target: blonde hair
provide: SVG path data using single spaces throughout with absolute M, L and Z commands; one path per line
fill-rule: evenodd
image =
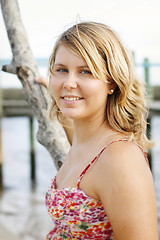
M 52 75 L 55 58 L 58 47 L 62 45 L 66 47 L 83 58 L 86 62 L 94 76 L 99 79 L 106 81 L 107 76 L 107 81 L 116 83 L 116 87 L 114 93 L 108 96 L 106 107 L 106 118 L 110 126 L 117 131 L 128 136 L 129 139 L 135 141 L 145 149 L 149 148 L 152 144 L 150 140 L 147 139 L 146 134 L 146 128 L 147 124 L 146 119 L 147 116 L 146 111 L 144 95 L 144 89 L 137 79 L 131 53 L 127 50 L 118 36 L 111 28 L 104 24 L 92 22 L 83 22 L 73 26 L 64 32 L 59 38 L 56 43 L 52 54 L 50 58 L 49 69 L 50 76 Z M 60 122 L 63 122 L 61 113 L 54 99 L 53 102 L 50 114 L 52 117 L 55 113 Z

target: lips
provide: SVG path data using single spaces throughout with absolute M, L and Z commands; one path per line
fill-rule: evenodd
M 71 102 L 76 101 L 84 99 L 83 98 L 76 96 L 63 96 L 62 99 L 64 99 L 66 101 L 73 101 Z

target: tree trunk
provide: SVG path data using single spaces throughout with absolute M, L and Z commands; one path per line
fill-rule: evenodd
M 9 73 L 17 74 L 17 75 L 21 82 L 24 90 L 25 97 L 27 101 L 32 107 L 39 124 L 39 130 L 38 128 L 37 138 L 40 143 L 45 146 L 51 155 L 54 160 L 55 165 L 57 169 L 60 167 L 65 157 L 69 147 L 64 131 L 60 124 L 55 120 L 53 121 L 49 120 L 49 106 L 52 100 L 45 87 L 35 81 L 35 76 L 39 75 L 38 68 L 29 45 L 27 37 L 21 18 L 18 5 L 17 0 L 0 0 L 1 4 L 2 12 L 11 48 L 13 56 L 11 63 L 2 67 L 2 70 Z

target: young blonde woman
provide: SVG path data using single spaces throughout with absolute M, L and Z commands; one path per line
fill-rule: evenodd
M 55 113 L 65 128 L 71 145 L 71 147 L 65 161 L 56 176 L 51 182 L 51 186 L 46 195 L 46 204 L 50 215 L 54 223 L 54 228 L 47 236 L 47 240 L 60 239 L 81 239 L 150 240 L 158 240 L 156 200 L 152 176 L 145 153 L 151 145 L 145 134 L 146 130 L 146 112 L 144 103 L 143 90 L 136 78 L 134 67 L 130 55 L 115 32 L 106 25 L 92 22 L 83 22 L 73 26 L 63 33 L 56 42 L 55 47 L 51 56 L 49 69 L 50 75 L 49 90 L 53 98 L 53 105 L 51 111 L 51 118 Z

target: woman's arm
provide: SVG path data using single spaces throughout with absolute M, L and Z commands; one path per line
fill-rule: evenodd
M 101 157 L 98 171 L 99 173 L 97 177 L 97 190 L 107 215 L 111 223 L 116 240 L 158 240 L 157 213 L 156 199 L 152 175 L 141 150 L 133 143 L 125 142 L 111 144 L 104 152 Z
M 67 119 L 65 123 L 63 124 L 66 125 L 66 126 L 63 126 L 64 129 L 68 140 L 70 144 L 71 145 L 72 145 L 73 135 L 73 131 L 74 133 L 73 128 L 73 124 L 72 120 Z M 48 83 L 47 79 L 41 76 L 36 78 L 36 82 L 37 82 L 44 85 L 47 89 L 48 87 Z M 69 127 L 66 127 L 67 125 Z

